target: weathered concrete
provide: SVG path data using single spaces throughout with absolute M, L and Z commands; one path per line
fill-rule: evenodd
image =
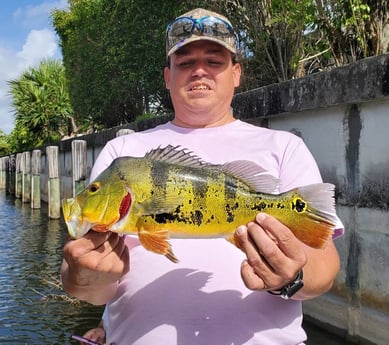
M 290 131 L 303 138 L 316 160 L 322 173 L 323 179 L 336 185 L 337 211 L 346 228 L 346 234 L 335 242 L 340 254 L 342 267 L 331 292 L 313 300 L 304 302 L 304 310 L 307 316 L 359 343 L 389 345 L 389 250 L 389 157 L 388 153 L 389 141 L 389 53 L 381 56 L 364 60 L 326 73 L 321 73 L 236 95 L 233 103 L 234 115 L 246 121 L 278 130 Z M 170 115 L 107 130 L 103 132 L 75 138 L 85 140 L 87 144 L 86 164 L 88 177 L 93 163 L 106 141 L 115 137 L 120 129 L 143 130 L 167 121 Z M 58 143 L 59 153 L 60 189 L 62 198 L 72 197 L 72 157 L 71 153 L 72 139 Z M 47 184 L 48 178 L 45 152 L 42 152 L 41 192 L 43 200 L 48 200 Z M 10 163 L 15 160 L 10 156 Z
M 310 75 L 306 77 L 287 81 L 278 84 L 274 84 L 239 94 L 234 100 L 233 106 L 236 116 L 243 119 L 248 119 L 278 115 L 285 113 L 291 113 L 314 109 L 325 108 L 341 104 L 358 103 L 385 97 L 389 95 L 389 53 L 380 56 L 361 60 L 355 63 L 329 71 Z

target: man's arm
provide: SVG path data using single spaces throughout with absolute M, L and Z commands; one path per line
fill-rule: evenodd
M 331 239 L 325 249 L 314 249 L 307 246 L 297 239 L 289 229 L 274 218 L 264 214 L 258 214 L 256 221 L 238 228 L 237 233 L 242 248 L 246 254 L 247 258 L 243 263 L 241 269 L 242 279 L 248 288 L 254 290 L 270 290 L 277 291 L 294 280 L 299 271 L 303 270 L 304 276 L 304 287 L 291 298 L 302 300 L 316 297 L 328 291 L 331 287 L 340 267 L 339 256 Z
M 106 304 L 115 295 L 118 281 L 129 269 L 129 252 L 123 237 L 111 232 L 101 233 L 91 231 L 81 239 L 69 241 L 63 248 L 64 258 L 61 269 L 61 277 L 64 290 L 71 295 L 87 302 L 98 305 Z

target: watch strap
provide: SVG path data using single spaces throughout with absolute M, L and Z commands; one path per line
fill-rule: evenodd
M 277 295 L 284 299 L 288 300 L 289 299 L 294 295 L 304 286 L 303 279 L 303 271 L 301 270 L 297 275 L 295 279 L 290 283 L 282 288 L 278 291 L 271 291 L 269 290 L 268 292 L 273 295 Z

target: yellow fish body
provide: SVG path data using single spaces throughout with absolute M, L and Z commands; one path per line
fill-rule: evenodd
M 334 186 L 325 182 L 299 188 L 280 194 L 272 194 L 277 188 L 278 180 L 254 163 L 247 161 L 236 161 L 220 165 L 209 164 L 177 147 L 168 146 L 150 151 L 143 158 L 119 157 L 78 195 L 74 198 L 63 200 L 62 205 L 64 218 L 71 238 L 80 238 L 90 230 L 105 231 L 138 235 L 140 241 L 145 248 L 159 254 L 166 255 L 173 263 L 177 261 L 168 242 L 169 237 L 180 238 L 201 238 L 224 237 L 235 243 L 234 234 L 237 227 L 254 219 L 258 212 L 263 212 L 274 216 L 291 229 L 295 236 L 307 245 L 316 248 L 323 248 L 332 234 L 336 221 L 334 201 Z

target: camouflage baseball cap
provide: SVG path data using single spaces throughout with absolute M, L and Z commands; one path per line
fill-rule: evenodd
M 166 55 L 169 57 L 179 49 L 185 45 L 194 41 L 205 40 L 211 41 L 219 44 L 235 54 L 237 53 L 237 36 L 230 21 L 225 17 L 215 12 L 210 11 L 200 8 L 198 8 L 181 15 L 169 23 L 166 30 Z

